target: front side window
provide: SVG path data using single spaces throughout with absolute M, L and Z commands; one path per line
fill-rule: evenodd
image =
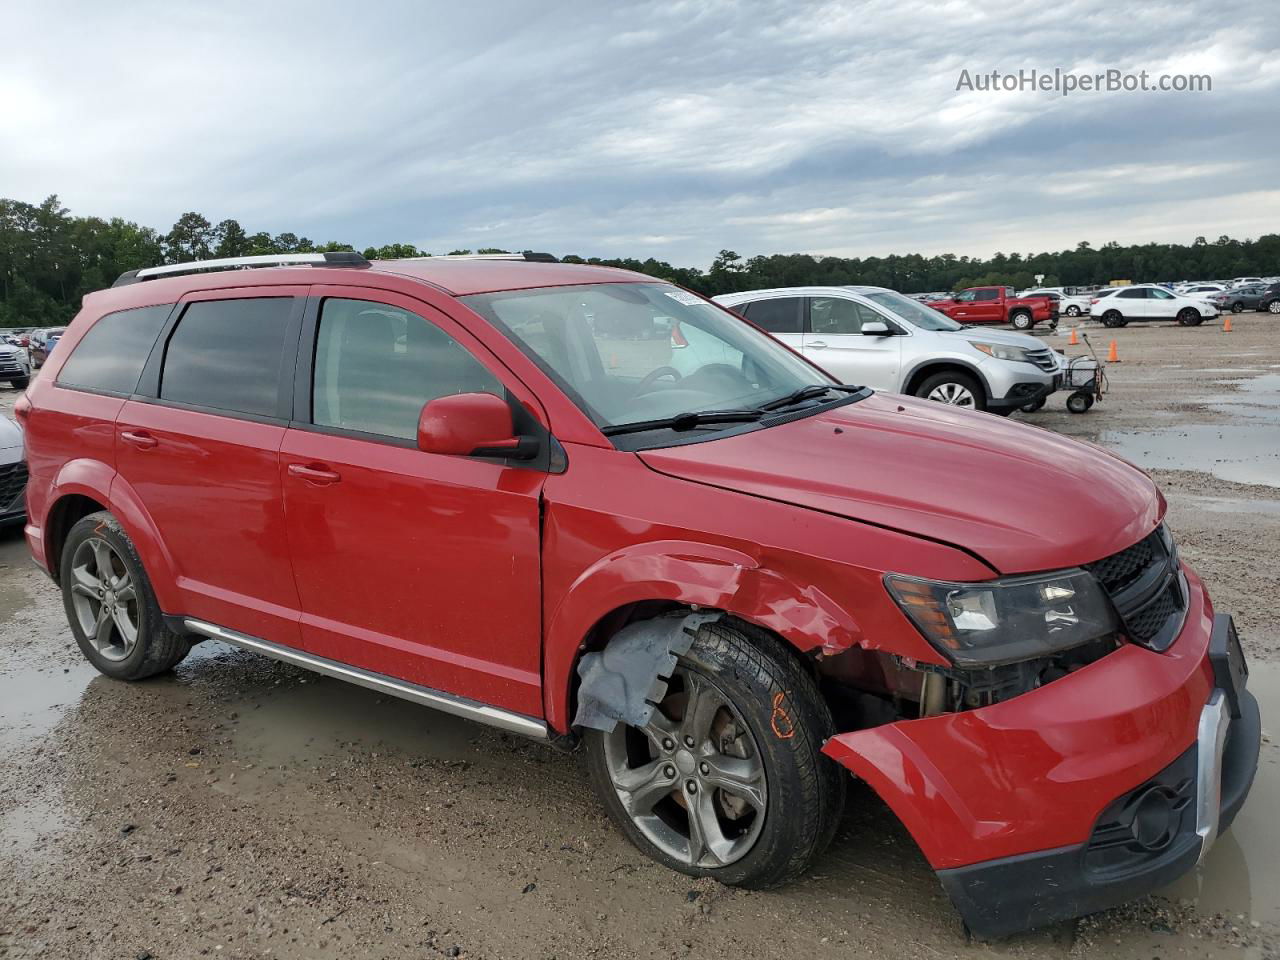
M 169 340 L 161 374 L 160 399 L 258 416 L 278 417 L 280 370 L 285 333 L 295 303 L 292 297 L 204 300 L 188 305 Z
M 1162 289 L 1153 288 L 1148 291 L 1150 299 L 1165 300 L 1169 300 L 1174 299 L 1173 295 Z
M 852 334 L 861 334 L 863 323 L 885 323 L 885 319 L 870 308 L 858 302 L 841 298 L 823 297 L 815 297 L 810 299 L 810 330 L 815 334 L 831 335 Z
M 976 299 L 976 295 L 974 291 L 963 291 L 955 296 L 955 302 L 971 302 Z
M 137 386 L 143 367 L 172 308 L 171 304 L 125 310 L 103 316 L 82 337 L 62 367 L 57 380 L 59 386 L 126 395 L 133 393 Z
M 397 307 L 368 301 L 334 298 L 324 300 L 320 313 L 314 364 L 312 422 L 319 425 L 407 440 L 416 438 L 420 413 L 425 404 L 436 398 L 460 393 L 483 392 L 505 397 L 505 390 L 496 378 L 464 348 L 427 319 Z
M 691 412 L 753 410 L 810 385 L 835 385 L 834 381 L 764 333 L 714 305 L 669 284 L 642 282 L 555 287 L 466 296 L 462 301 L 492 323 L 543 369 L 598 426 L 607 428 L 675 417 Z

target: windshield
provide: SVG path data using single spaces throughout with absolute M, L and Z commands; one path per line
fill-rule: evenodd
M 601 428 L 659 420 L 693 412 L 756 409 L 813 384 L 835 385 L 834 381 L 747 322 L 673 285 L 655 282 L 554 287 L 475 295 L 461 299 L 492 322 L 553 378 L 590 418 Z
M 936 310 L 894 291 L 880 291 L 863 293 L 859 291 L 860 295 L 883 307 L 912 325 L 925 330 L 936 331 L 954 331 L 963 329 L 962 325 Z

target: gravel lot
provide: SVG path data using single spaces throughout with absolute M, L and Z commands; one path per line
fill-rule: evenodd
M 587 785 L 581 759 L 213 643 L 201 644 L 174 674 L 134 685 L 110 681 L 89 669 L 70 640 L 57 590 L 29 564 L 18 531 L 0 532 L 0 957 L 94 958 L 675 957 L 1247 957 L 1280 957 L 1280 838 L 1271 819 L 1280 807 L 1280 750 L 1268 739 L 1251 803 L 1197 872 L 1158 896 L 1126 908 L 993 944 L 971 944 L 914 844 L 872 794 L 856 787 L 838 840 L 813 875 L 780 890 L 754 893 L 689 880 L 647 861 L 612 829 Z M 1169 499 L 1169 520 L 1185 557 L 1206 577 L 1218 608 L 1237 614 L 1269 729 L 1280 700 L 1280 320 L 1246 313 L 1226 335 L 1217 323 L 1192 329 L 1156 324 L 1111 331 L 1085 326 L 1098 347 L 1115 338 L 1123 362 L 1110 368 L 1111 390 L 1102 405 L 1079 417 L 1065 412 L 1062 394 L 1024 421 L 1116 448 L 1153 472 Z M 0 413 L 11 410 L 14 393 L 1 390 Z M 1045 510 L 1073 509 L 1046 499 Z

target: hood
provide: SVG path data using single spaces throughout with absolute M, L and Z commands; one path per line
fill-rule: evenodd
M 1045 348 L 1045 343 L 1039 339 L 1031 335 L 991 329 L 974 330 L 972 327 L 957 331 L 945 331 L 948 335 L 958 337 L 975 342 L 997 343 L 1010 346 L 1015 346 L 1030 350 L 1041 350 Z
M 1099 447 L 1022 424 L 914 398 L 877 393 L 867 399 L 782 425 L 706 442 L 639 453 L 648 467 L 672 476 L 834 514 L 950 544 L 977 555 L 1000 574 L 1058 569 L 1095 561 L 1131 545 L 1153 530 L 1164 513 L 1164 501 L 1149 476 Z
M 0 451 L 16 447 L 20 449 L 23 445 L 23 432 L 16 422 L 0 415 Z

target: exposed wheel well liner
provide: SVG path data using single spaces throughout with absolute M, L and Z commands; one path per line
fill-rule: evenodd
M 59 582 L 62 546 L 69 532 L 78 521 L 89 514 L 108 510 L 107 506 L 87 496 L 80 494 L 68 494 L 57 501 L 49 512 L 44 535 L 45 546 L 50 573 L 55 582 Z

